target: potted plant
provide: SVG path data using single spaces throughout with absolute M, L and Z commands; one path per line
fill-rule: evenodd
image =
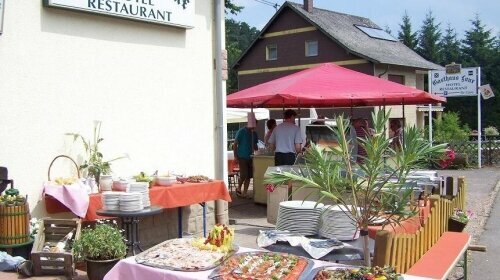
M 94 178 L 97 185 L 99 185 L 101 175 L 107 175 L 111 174 L 111 162 L 124 158 L 128 157 L 127 155 L 114 158 L 110 160 L 104 160 L 102 154 L 99 149 L 99 145 L 104 139 L 100 137 L 100 133 L 102 122 L 100 121 L 94 121 L 94 127 L 92 143 L 90 139 L 88 140 L 80 134 L 76 133 L 66 133 L 66 135 L 74 136 L 73 137 L 76 142 L 79 138 L 82 142 L 88 158 L 84 160 L 84 163 L 79 166 L 79 169 L 83 171 L 87 171 L 87 176 Z
M 298 171 L 288 172 L 275 172 L 267 175 L 266 182 L 275 185 L 286 185 L 290 182 L 296 182 L 302 185 L 297 191 L 303 188 L 312 188 L 320 193 L 319 203 L 326 199 L 331 199 L 337 202 L 360 231 L 363 241 L 363 246 L 366 266 L 371 266 L 370 252 L 368 245 L 368 226 L 382 215 L 388 222 L 398 224 L 403 220 L 408 219 L 417 213 L 417 206 L 409 204 L 414 190 L 406 186 L 406 178 L 410 170 L 425 164 L 429 158 L 437 158 L 444 150 L 445 145 L 437 145 L 433 146 L 425 140 L 417 129 L 413 127 L 405 129 L 404 140 L 401 147 L 392 148 L 390 139 L 386 130 L 386 126 L 389 120 L 389 113 L 380 110 L 373 114 L 374 131 L 372 135 L 366 138 L 357 138 L 358 144 L 366 150 L 366 155 L 361 163 L 357 164 L 353 162 L 353 151 L 349 134 L 349 121 L 344 119 L 340 116 L 336 118 L 337 127 L 331 128 L 338 142 L 338 146 L 331 148 L 321 148 L 313 144 L 304 154 L 305 164 L 299 167 Z
M 115 220 L 112 224 L 108 221 L 98 220 L 94 227 L 88 227 L 82 230 L 79 240 L 76 240 L 73 245 L 73 253 L 76 260 L 86 261 L 87 267 L 87 273 L 90 280 L 102 280 L 108 271 L 121 259 L 126 256 L 127 248 L 124 238 L 120 229 L 118 229 Z
M 462 232 L 466 226 L 470 218 L 471 214 L 468 210 L 467 213 L 460 209 L 456 208 L 455 207 L 453 214 L 449 217 L 448 222 L 448 231 L 458 232 Z

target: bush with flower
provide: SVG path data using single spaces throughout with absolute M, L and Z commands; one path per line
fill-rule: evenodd
M 445 169 L 451 166 L 453 163 L 456 157 L 455 151 L 451 149 L 447 148 L 449 149 L 446 149 L 444 154 L 442 157 L 438 162 L 438 164 L 441 169 Z
M 80 239 L 76 240 L 73 245 L 73 252 L 76 259 L 81 260 L 110 260 L 123 258 L 126 254 L 127 248 L 122 232 L 117 226 L 116 221 L 98 220 L 94 227 L 89 226 L 81 231 Z
M 472 211 L 468 210 L 466 211 L 460 210 L 462 209 L 455 208 L 453 213 L 451 217 L 450 218 L 459 222 L 464 223 L 462 224 L 467 224 L 469 220 L 472 216 L 473 215 Z

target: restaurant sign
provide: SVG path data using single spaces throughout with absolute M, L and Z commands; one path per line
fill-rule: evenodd
M 456 73 L 451 73 L 447 74 L 446 70 L 433 70 L 429 71 L 429 92 L 435 94 L 447 97 L 476 96 L 478 91 L 478 80 L 479 70 L 478 66 L 473 68 L 461 68 L 460 72 Z
M 194 10 L 195 0 L 42 0 L 45 6 L 61 8 L 81 11 L 100 14 L 117 17 L 125 18 L 133 20 L 144 21 L 159 24 L 176 26 L 186 28 L 192 28 L 194 25 Z

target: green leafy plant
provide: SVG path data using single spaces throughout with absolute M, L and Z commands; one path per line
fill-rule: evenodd
M 499 133 L 496 127 L 492 126 L 489 126 L 484 129 L 484 134 L 487 136 L 495 136 L 499 135 Z
M 367 154 L 362 164 L 353 163 L 352 144 L 349 135 L 349 121 L 340 116 L 336 119 L 337 127 L 331 128 L 338 142 L 338 147 L 322 149 L 314 144 L 304 153 L 305 164 L 296 171 L 290 172 L 274 172 L 266 176 L 265 182 L 274 185 L 285 185 L 292 181 L 302 186 L 296 191 L 306 188 L 312 188 L 319 192 L 320 196 L 318 203 L 328 199 L 335 201 L 341 206 L 361 232 L 364 242 L 365 264 L 371 266 L 368 244 L 368 226 L 382 216 L 389 222 L 398 224 L 416 214 L 418 209 L 410 203 L 414 189 L 406 184 L 406 178 L 411 170 L 419 167 L 427 162 L 428 158 L 439 158 L 444 151 L 445 145 L 432 145 L 422 137 L 420 132 L 414 127 L 405 128 L 404 141 L 401 148 L 392 149 L 386 128 L 390 115 L 381 110 L 372 115 L 374 126 L 374 134 L 367 138 L 357 138 L 358 144 L 365 149 Z
M 117 228 L 116 222 L 111 223 L 111 222 L 103 220 L 98 220 L 94 228 L 89 226 L 81 231 L 80 238 L 73 243 L 73 255 L 79 260 L 110 260 L 123 258 L 126 254 L 127 246 L 126 248 L 125 240 L 120 229 Z
M 99 149 L 99 145 L 104 139 L 100 135 L 102 121 L 94 121 L 94 125 L 93 138 L 88 140 L 79 133 L 66 133 L 66 135 L 73 136 L 73 141 L 81 140 L 83 144 L 87 157 L 82 165 L 79 166 L 79 169 L 83 171 L 87 171 L 87 174 L 94 177 L 98 184 L 100 175 L 105 175 L 111 173 L 111 162 L 128 157 L 127 155 L 122 156 L 114 158 L 110 160 L 104 160 L 102 154 Z
M 451 217 L 450 218 L 454 220 L 458 221 L 464 224 L 467 224 L 469 220 L 472 215 L 472 212 L 469 211 L 465 212 L 463 210 L 456 208 L 455 208 L 453 213 Z
M 458 113 L 452 112 L 444 113 L 441 120 L 439 119 L 435 120 L 434 133 L 434 140 L 438 142 L 463 141 L 468 140 L 470 130 L 467 125 L 461 125 L 460 119 Z

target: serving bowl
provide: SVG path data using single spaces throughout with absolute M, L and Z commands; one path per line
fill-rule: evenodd
M 168 186 L 172 185 L 177 182 L 177 178 L 174 176 L 159 176 L 157 177 L 156 178 L 156 184 L 162 186 Z

